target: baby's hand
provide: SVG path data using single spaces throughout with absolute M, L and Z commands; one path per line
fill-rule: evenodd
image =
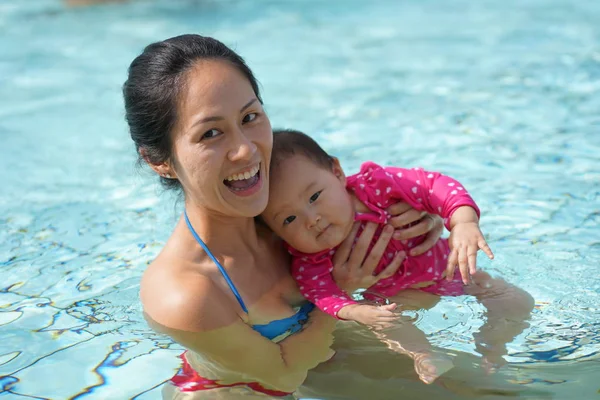
M 448 258 L 446 279 L 450 281 L 454 278 L 454 273 L 457 263 L 458 263 L 463 281 L 466 285 L 470 280 L 469 272 L 472 276 L 476 271 L 476 256 L 479 249 L 483 250 L 491 260 L 494 256 L 484 237 L 479 228 L 478 222 L 464 222 L 455 224 L 452 230 L 449 239 L 449 244 L 451 252 Z
M 392 304 L 379 306 L 375 306 L 363 304 L 354 304 L 343 307 L 338 311 L 337 316 L 342 319 L 355 321 L 365 325 L 381 328 L 387 327 L 399 318 L 399 315 L 394 313 L 393 311 L 396 307 L 395 303 Z

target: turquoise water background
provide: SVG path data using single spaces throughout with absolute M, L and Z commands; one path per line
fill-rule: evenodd
M 419 166 L 453 175 L 467 186 L 483 210 L 482 226 L 497 257 L 492 263 L 480 257 L 483 268 L 525 288 L 537 299 L 531 327 L 509 346 L 512 367 L 560 368 L 567 372 L 552 381 L 531 379 L 520 383 L 540 387 L 559 398 L 575 386 L 597 397 L 598 381 L 582 380 L 578 367 L 598 378 L 600 371 L 600 1 L 531 0 L 527 1 L 321 1 L 152 0 L 70 9 L 58 0 L 0 1 L 0 157 L 2 161 L 0 201 L 0 399 L 46 398 L 159 399 L 160 385 L 177 370 L 179 347 L 146 327 L 138 300 L 139 278 L 147 263 L 157 254 L 178 218 L 181 204 L 158 188 L 152 175 L 135 167 L 135 152 L 126 128 L 120 89 L 130 62 L 148 43 L 190 31 L 215 36 L 244 56 L 261 83 L 266 107 L 274 126 L 300 129 L 312 134 L 353 173 L 364 160 L 410 167 Z M 482 309 L 469 299 L 446 299 L 418 321 L 436 345 L 475 355 L 470 335 L 479 326 Z

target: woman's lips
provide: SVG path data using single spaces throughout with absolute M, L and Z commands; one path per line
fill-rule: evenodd
M 252 177 L 243 181 L 247 181 L 248 185 L 243 187 L 237 187 L 233 185 L 227 184 L 225 180 L 223 183 L 229 189 L 229 191 L 239 196 L 244 197 L 250 196 L 260 191 L 263 185 L 262 173 L 262 169 L 261 167 L 254 177 Z M 262 163 L 259 165 L 262 167 Z

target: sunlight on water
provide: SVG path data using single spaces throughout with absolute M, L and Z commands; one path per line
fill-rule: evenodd
M 393 374 L 376 378 L 394 381 L 406 398 L 490 398 L 513 396 L 536 398 L 593 398 L 599 389 L 600 313 L 600 113 L 600 1 L 468 2 L 327 1 L 146 0 L 67 10 L 59 0 L 4 0 L 0 5 L 0 155 L 4 162 L 3 189 L 0 195 L 0 338 L 0 398 L 160 398 L 160 385 L 178 369 L 180 347 L 150 330 L 143 320 L 138 299 L 139 278 L 146 264 L 157 254 L 179 214 L 181 204 L 157 188 L 150 174 L 135 169 L 135 153 L 126 129 L 120 90 L 129 62 L 150 42 L 191 31 L 215 36 L 243 54 L 262 84 L 263 96 L 274 126 L 299 128 L 312 134 L 353 173 L 363 160 L 442 171 L 463 181 L 483 209 L 482 226 L 497 257 L 493 262 L 479 258 L 483 268 L 523 287 L 537 299 L 531 326 L 510 345 L 509 365 L 493 378 L 480 372 L 471 334 L 481 325 L 482 308 L 470 297 L 444 299 L 434 309 L 413 314 L 434 344 L 457 356 L 457 366 L 442 384 L 426 387 L 417 381 L 407 358 Z M 342 372 L 362 351 L 342 335 L 338 335 L 339 364 L 321 367 L 309 376 L 306 397 L 319 387 L 321 398 L 358 398 L 344 392 L 346 382 L 367 379 Z M 372 370 L 383 369 L 390 355 L 383 350 Z M 372 398 L 389 398 L 384 389 L 372 388 Z

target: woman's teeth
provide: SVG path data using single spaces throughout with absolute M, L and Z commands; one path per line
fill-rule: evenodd
M 236 181 L 248 179 L 256 175 L 258 172 L 260 168 L 260 164 L 251 169 L 251 170 L 244 173 L 236 174 L 231 175 L 226 178 L 226 181 Z

